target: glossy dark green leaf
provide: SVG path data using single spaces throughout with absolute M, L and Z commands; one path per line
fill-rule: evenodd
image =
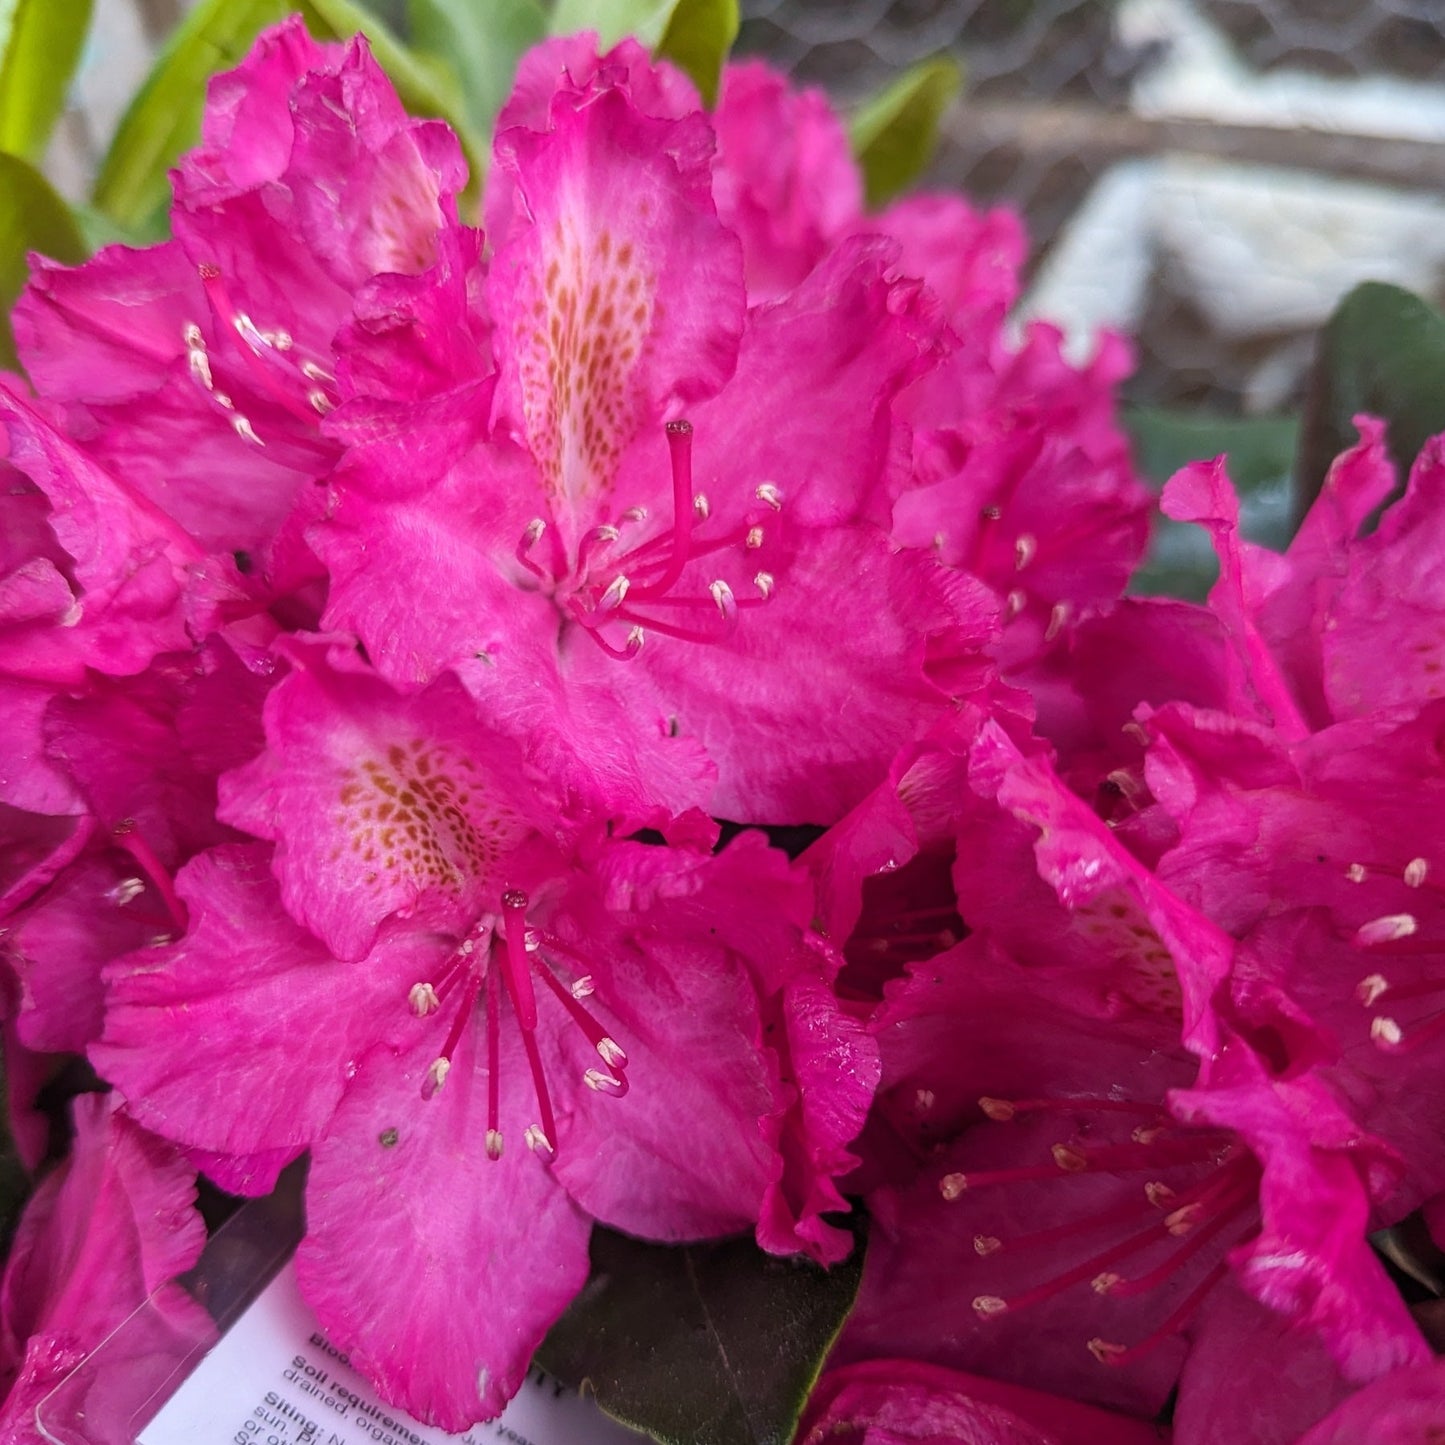
M 342 39 L 364 31 L 378 60 L 411 113 L 447 119 L 457 131 L 476 178 L 482 147 L 466 119 L 456 80 L 430 60 L 407 49 L 381 21 L 351 0 L 201 0 L 175 31 L 121 121 L 99 173 L 93 195 L 94 205 L 123 228 L 144 232 L 165 207 L 168 195 L 167 171 L 198 135 L 207 81 L 212 74 L 239 63 L 260 30 L 299 10 L 312 34 L 322 41 Z
M 1404 475 L 1428 437 L 1445 429 L 1445 315 L 1414 294 L 1393 285 L 1371 282 L 1356 287 L 1344 298 L 1323 330 L 1318 343 L 1299 452 L 1297 513 L 1302 514 L 1317 493 L 1334 458 L 1358 439 L 1350 418 L 1363 411 L 1385 419 L 1389 450 Z
M 17 365 L 9 313 L 28 276 L 27 252 L 34 250 L 61 261 L 75 264 L 89 253 L 67 205 L 32 166 L 20 158 L 0 153 L 0 368 L 14 369 Z
M 850 122 L 852 148 L 864 175 L 866 199 L 872 209 L 884 205 L 917 178 L 927 166 L 936 146 L 941 119 L 962 88 L 962 73 L 957 63 L 949 56 L 939 56 L 916 65 L 863 105 Z
M 1241 530 L 1249 540 L 1283 550 L 1292 534 L 1290 474 L 1300 428 L 1295 419 L 1283 417 L 1223 418 L 1195 411 L 1140 407 L 1126 410 L 1121 419 L 1134 444 L 1138 469 L 1158 488 L 1188 462 L 1227 454 L 1229 474 L 1241 499 Z M 1163 595 L 1202 600 L 1217 577 L 1217 561 L 1205 528 L 1158 517 L 1155 524 L 1149 556 L 1130 584 L 1132 594 Z
M 722 69 L 738 33 L 740 18 L 737 0 L 678 0 L 655 51 L 657 56 L 671 61 L 687 73 L 698 87 L 705 105 L 711 108 L 716 102 Z
M 488 135 L 499 109 L 511 90 L 519 56 L 547 35 L 547 15 L 537 0 L 407 0 L 411 42 L 415 50 L 449 67 L 455 75 L 468 120 L 479 135 Z
M 62 109 L 73 71 L 79 58 L 90 23 L 93 0 L 0 0 L 0 151 L 32 161 L 39 161 Z
M 623 1423 L 674 1445 L 786 1445 L 824 1358 L 852 1306 L 861 1274 L 862 1244 L 847 1262 L 827 1272 L 809 1263 L 764 1254 L 749 1237 L 691 1246 L 648 1245 L 598 1227 L 594 1230 L 590 1282 L 547 1337 L 537 1362 L 557 1379 L 595 1395 L 602 1409 Z

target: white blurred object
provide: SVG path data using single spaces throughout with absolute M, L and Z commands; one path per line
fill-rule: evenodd
M 1057 241 L 1020 309 L 1020 319 L 1045 315 L 1064 327 L 1074 356 L 1086 355 L 1098 328 L 1135 330 L 1142 318 L 1152 272 L 1167 267 L 1172 285 L 1225 337 L 1279 335 L 1314 328 L 1325 320 L 1342 294 L 1364 279 L 1385 280 L 1425 293 L 1436 290 L 1445 271 L 1445 203 L 1434 196 L 1322 175 L 1173 155 L 1116 164 L 1103 175 Z M 1301 127 L 1445 142 L 1445 92 L 1439 86 L 1382 77 L 1345 81 L 1297 72 L 1253 73 L 1237 58 L 1224 36 L 1184 0 L 1122 0 L 1115 32 L 1129 46 L 1158 46 L 1161 58 L 1141 75 L 1131 93 L 1131 108 L 1148 118 L 1194 118 L 1218 123 Z M 1276 353 L 1256 389 L 1262 398 L 1283 394 L 1282 367 L 1303 348 Z
M 1227 39 L 1186 0 L 1121 0 L 1115 19 L 1115 36 L 1131 50 L 1161 44 L 1167 53 L 1132 86 L 1131 107 L 1141 116 L 1202 119 L 1244 125 L 1267 125 L 1424 140 L 1445 140 L 1445 88 L 1384 75 L 1355 78 L 1337 78 L 1280 70 L 1263 73 L 1250 70 L 1235 54 Z

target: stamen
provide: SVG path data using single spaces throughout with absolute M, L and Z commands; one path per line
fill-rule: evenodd
M 114 904 L 122 907 L 131 902 L 145 890 L 145 883 L 143 879 L 133 876 L 122 879 L 115 887 L 107 891 L 105 896 Z
M 408 996 L 409 1007 L 417 1017 L 425 1017 L 439 1008 L 440 1001 L 434 986 L 429 982 L 418 982 L 412 986 Z
M 1037 551 L 1037 539 L 1031 534 L 1024 533 L 1018 536 L 1015 542 L 1015 558 L 1016 570 L 1023 570 L 1033 558 Z
M 783 503 L 783 495 L 780 489 L 774 484 L 770 482 L 764 482 L 755 489 L 755 497 L 776 512 L 781 510 Z
M 694 512 L 700 521 L 707 521 L 710 516 L 710 504 L 706 495 L 698 492 L 693 498 L 692 504 Z
M 555 1156 L 555 1149 L 546 1130 L 537 1124 L 530 1124 L 524 1132 L 524 1139 L 529 1149 L 551 1156 Z
M 595 610 L 600 614 L 605 614 L 614 610 L 621 606 L 631 587 L 630 579 L 625 574 L 618 574 L 607 587 L 598 601 Z
M 547 527 L 543 519 L 534 517 L 527 525 L 514 553 L 517 561 L 539 579 L 549 582 L 553 580 L 550 574 L 530 558 L 529 553 L 541 539 Z
M 1227 1273 L 1228 1265 L 1224 1261 L 1211 1271 L 1200 1284 L 1166 1320 L 1144 1340 L 1130 1348 L 1095 1337 L 1086 1342 L 1089 1351 L 1100 1364 L 1117 1367 L 1133 1362 L 1179 1332 L 1207 1296 Z
M 243 439 L 257 446 L 264 447 L 265 443 L 255 431 L 249 419 L 242 415 L 238 414 L 232 417 L 231 424 L 235 432 Z
M 1403 872 L 1403 880 L 1408 887 L 1417 889 L 1423 886 L 1429 871 L 1429 865 L 1426 859 L 1422 857 L 1416 857 L 1407 864 Z
M 1349 881 L 1356 884 L 1364 883 L 1368 872 L 1362 864 L 1356 862 L 1350 864 L 1346 870 L 1346 876 Z
M 1355 941 L 1358 946 L 1367 947 L 1393 942 L 1411 936 L 1417 931 L 1418 925 L 1416 918 L 1407 912 L 1379 917 L 1362 924 L 1356 932 Z
M 745 546 L 750 550 L 757 550 L 763 545 L 764 537 L 764 529 L 760 526 L 754 526 L 748 529 L 745 540 Z
M 135 819 L 127 818 L 118 823 L 112 831 L 112 836 L 117 845 L 130 855 L 139 866 L 159 895 L 178 933 L 184 933 L 188 925 L 188 911 L 177 893 L 168 870 L 139 831 Z
M 710 583 L 708 589 L 724 622 L 731 622 L 736 618 L 737 606 L 732 590 L 724 580 L 718 579 Z
M 485 1138 L 485 1150 L 489 1159 L 494 1162 L 499 1160 L 503 1157 L 504 1142 L 502 1134 L 497 1130 L 488 1128 Z
M 422 1090 L 423 1098 L 430 1099 L 443 1087 L 451 1068 L 451 1059 L 441 1055 L 429 1066 Z
M 770 598 L 775 586 L 775 579 L 772 573 L 760 570 L 753 578 L 754 585 L 764 599 Z
M 1389 983 L 1383 975 L 1375 973 L 1363 978 L 1356 988 L 1356 998 L 1363 1007 L 1371 1007 L 1385 993 L 1389 990 Z
M 591 996 L 595 991 L 595 981 L 591 975 L 583 975 L 574 981 L 570 989 L 573 997 L 579 1000 Z

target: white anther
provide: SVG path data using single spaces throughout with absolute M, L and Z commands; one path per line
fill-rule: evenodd
M 540 1125 L 530 1124 L 524 1132 L 524 1139 L 529 1149 L 550 1155 L 556 1152 Z
M 603 1036 L 596 1044 L 596 1050 L 599 1055 L 608 1066 L 614 1069 L 626 1068 L 627 1062 L 627 1057 L 623 1049 L 611 1037 Z
M 145 888 L 144 879 L 133 876 L 123 879 L 106 894 L 117 906 L 124 906 L 141 894 Z
M 621 520 L 626 522 L 639 523 L 646 520 L 648 513 L 646 508 L 641 506 L 633 506 L 625 510 L 621 515 Z
M 618 574 L 607 587 L 597 605 L 597 612 L 609 612 L 621 606 L 630 588 L 630 579 L 624 574 Z
M 439 1008 L 439 998 L 431 982 L 418 982 L 412 986 L 407 997 L 411 1011 L 418 1017 L 425 1017 Z
M 1124 1277 L 1115 1272 L 1105 1271 L 1093 1277 L 1090 1282 L 1092 1290 L 1097 1294 L 1103 1296 L 1109 1295 L 1124 1281 Z
M 764 539 L 764 529 L 760 526 L 753 526 L 747 532 L 745 545 L 748 549 L 755 550 L 762 546 Z
M 523 944 L 525 951 L 529 953 L 536 953 L 541 948 L 541 936 L 535 929 L 526 929 L 524 933 Z
M 775 580 L 774 575 L 766 571 L 759 571 L 753 578 L 754 585 L 765 600 L 771 596 L 775 586 Z
M 1167 1232 L 1173 1237 L 1182 1237 L 1192 1231 L 1203 1213 L 1203 1206 L 1196 1202 L 1181 1207 L 1168 1215 L 1164 1221 Z
M 626 646 L 629 653 L 635 653 L 640 650 L 645 641 L 645 629 L 639 625 L 634 625 L 629 632 Z
M 1416 857 L 1407 864 L 1403 873 L 1403 878 L 1406 885 L 1412 888 L 1419 888 L 1425 883 L 1429 870 L 1429 863 L 1422 857 Z
M 254 351 L 269 346 L 268 340 L 246 313 L 242 312 L 236 314 L 233 324 L 236 330 Z
M 264 446 L 265 444 L 255 431 L 247 417 L 237 414 L 232 417 L 232 427 L 240 437 L 258 446 Z
M 1380 1046 L 1390 1048 L 1398 1047 L 1403 1040 L 1403 1032 L 1398 1023 L 1393 1019 L 1381 1016 L 1372 1020 L 1370 1034 L 1372 1041 Z
M 997 1237 L 978 1234 L 973 1237 L 973 1246 L 977 1255 L 981 1257 L 987 1257 L 998 1251 L 1001 1247 L 1002 1241 Z
M 1006 595 L 1004 610 L 1004 620 L 1010 620 L 1020 614 L 1026 605 L 1027 598 L 1025 593 L 1019 589 L 1014 589 Z
M 451 1068 L 450 1058 L 439 1057 L 432 1062 L 427 1071 L 426 1081 L 431 1092 L 439 1091 L 444 1085 Z
M 1069 1145 L 1058 1144 L 1051 1147 L 1051 1155 L 1058 1168 L 1069 1173 L 1084 1172 L 1087 1168 L 1087 1158 L 1077 1149 Z
M 983 1112 L 989 1119 L 999 1122 L 1008 1122 L 1015 1118 L 1017 1111 L 1016 1107 L 1011 1101 L 987 1096 L 978 1099 L 979 1106 Z
M 946 538 L 944 532 L 936 532 L 931 540 L 932 548 L 936 551 L 941 552 L 944 548 L 946 544 Z
M 612 1075 L 596 1068 L 588 1068 L 584 1074 L 584 1083 L 594 1091 L 616 1095 L 621 1092 L 622 1086 L 619 1080 Z
M 1021 570 L 1027 566 L 1037 552 L 1037 539 L 1031 534 L 1025 533 L 1018 536 L 1015 543 L 1015 555 L 1016 569 Z
M 1072 610 L 1070 604 L 1065 601 L 1060 601 L 1053 606 L 1043 639 L 1047 642 L 1052 642 L 1058 635 L 1069 619 Z
M 693 496 L 693 509 L 699 520 L 706 521 L 710 515 L 710 504 L 705 494 L 699 492 Z
M 312 408 L 320 415 L 326 415 L 334 408 L 330 399 L 320 387 L 309 390 L 307 394 L 307 399 Z
M 732 590 L 725 580 L 717 579 L 710 583 L 708 589 L 724 620 L 731 620 L 736 611 L 736 602 Z
M 1131 1131 L 1130 1139 L 1134 1142 L 1145 1145 L 1151 1145 L 1166 1134 L 1167 1130 L 1163 1125 L 1155 1126 L 1142 1126 Z
M 149 948 L 159 948 L 171 944 L 174 940 L 174 935 L 169 932 L 162 932 L 151 936 L 146 941 L 145 946 Z
M 189 350 L 205 350 L 205 342 L 203 334 L 198 325 L 192 322 L 186 324 L 183 328 L 183 342 Z
M 926 1088 L 920 1088 L 916 1091 L 915 1100 L 915 1106 L 918 1112 L 925 1113 L 932 1110 L 936 1102 L 936 1095 L 934 1091 Z
M 571 985 L 570 992 L 574 998 L 580 1000 L 590 996 L 595 992 L 595 981 L 592 975 L 585 975 L 580 977 Z
M 468 957 L 474 952 L 475 946 L 475 940 L 469 937 L 463 940 L 458 947 L 457 952 L 461 957 Z
M 546 524 L 543 519 L 535 517 L 528 522 L 524 530 L 523 537 L 523 542 L 526 547 L 534 546 L 542 537 L 546 529 Z
M 1346 871 L 1346 876 L 1348 880 L 1356 884 L 1363 883 L 1367 875 L 1364 866 L 1358 863 L 1351 863 Z
M 982 1295 L 973 1299 L 972 1308 L 982 1319 L 990 1319 L 1005 1312 L 1008 1307 L 1006 1300 L 1000 1297 L 988 1295 Z
M 608 543 L 618 540 L 620 533 L 617 528 L 609 524 L 602 524 L 595 528 L 593 534 L 596 541 Z
M 194 380 L 208 391 L 213 389 L 214 383 L 208 355 L 204 349 L 193 348 L 188 351 L 188 365 Z
M 488 1158 L 494 1161 L 498 1160 L 503 1156 L 504 1141 L 500 1130 L 488 1129 L 485 1138 L 485 1148 Z
M 1126 1347 L 1102 1339 L 1098 1337 L 1093 1337 L 1086 1343 L 1089 1351 L 1098 1362 L 1105 1365 L 1112 1365 L 1120 1361 L 1127 1353 Z
M 268 338 L 271 344 L 279 351 L 288 351 L 294 346 L 294 340 L 290 333 L 283 329 L 278 328 L 268 333 Z
M 755 497 L 775 511 L 780 511 L 783 503 L 783 493 L 774 483 L 766 482 L 759 485 L 755 490 Z
M 968 1189 L 967 1176 L 963 1173 L 952 1173 L 942 1177 L 939 1182 L 940 1193 L 945 1200 L 951 1202 L 959 1198 Z
M 1144 1186 L 1145 1195 L 1150 1204 L 1159 1209 L 1167 1209 L 1177 1197 L 1176 1192 L 1166 1184 L 1160 1181 L 1151 1181 Z
M 332 382 L 336 379 L 333 374 L 313 361 L 308 360 L 301 363 L 299 369 L 302 375 L 310 381 L 328 383 Z
M 1356 934 L 1356 944 L 1367 947 L 1396 941 L 1411 936 L 1417 931 L 1418 925 L 1416 918 L 1407 912 L 1379 917 L 1369 921 L 1359 927 Z
M 1389 988 L 1389 983 L 1383 975 L 1376 973 L 1368 976 L 1361 980 L 1356 989 L 1356 999 L 1365 1007 L 1371 1007 Z
M 215 402 L 222 407 L 228 410 L 233 409 L 234 405 L 233 400 L 229 394 L 219 391 L 213 391 L 212 395 Z

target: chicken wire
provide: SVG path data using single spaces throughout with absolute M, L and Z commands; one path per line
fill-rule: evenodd
M 1034 312 L 1060 316 L 1081 342 L 1099 324 L 1111 323 L 1135 335 L 1140 361 L 1127 390 L 1133 400 L 1210 406 L 1227 412 L 1270 410 L 1297 404 L 1307 369 L 1312 334 L 1345 289 L 1363 278 L 1397 281 L 1439 299 L 1445 277 L 1445 107 L 1445 0 L 1106 0 L 744 0 L 739 51 L 763 55 L 848 104 L 884 84 L 902 68 L 944 50 L 958 57 L 967 75 L 965 99 L 949 117 L 929 181 L 961 189 L 982 204 L 1009 204 L 1023 212 L 1033 241 Z M 1131 304 L 1111 303 L 1123 287 Z

